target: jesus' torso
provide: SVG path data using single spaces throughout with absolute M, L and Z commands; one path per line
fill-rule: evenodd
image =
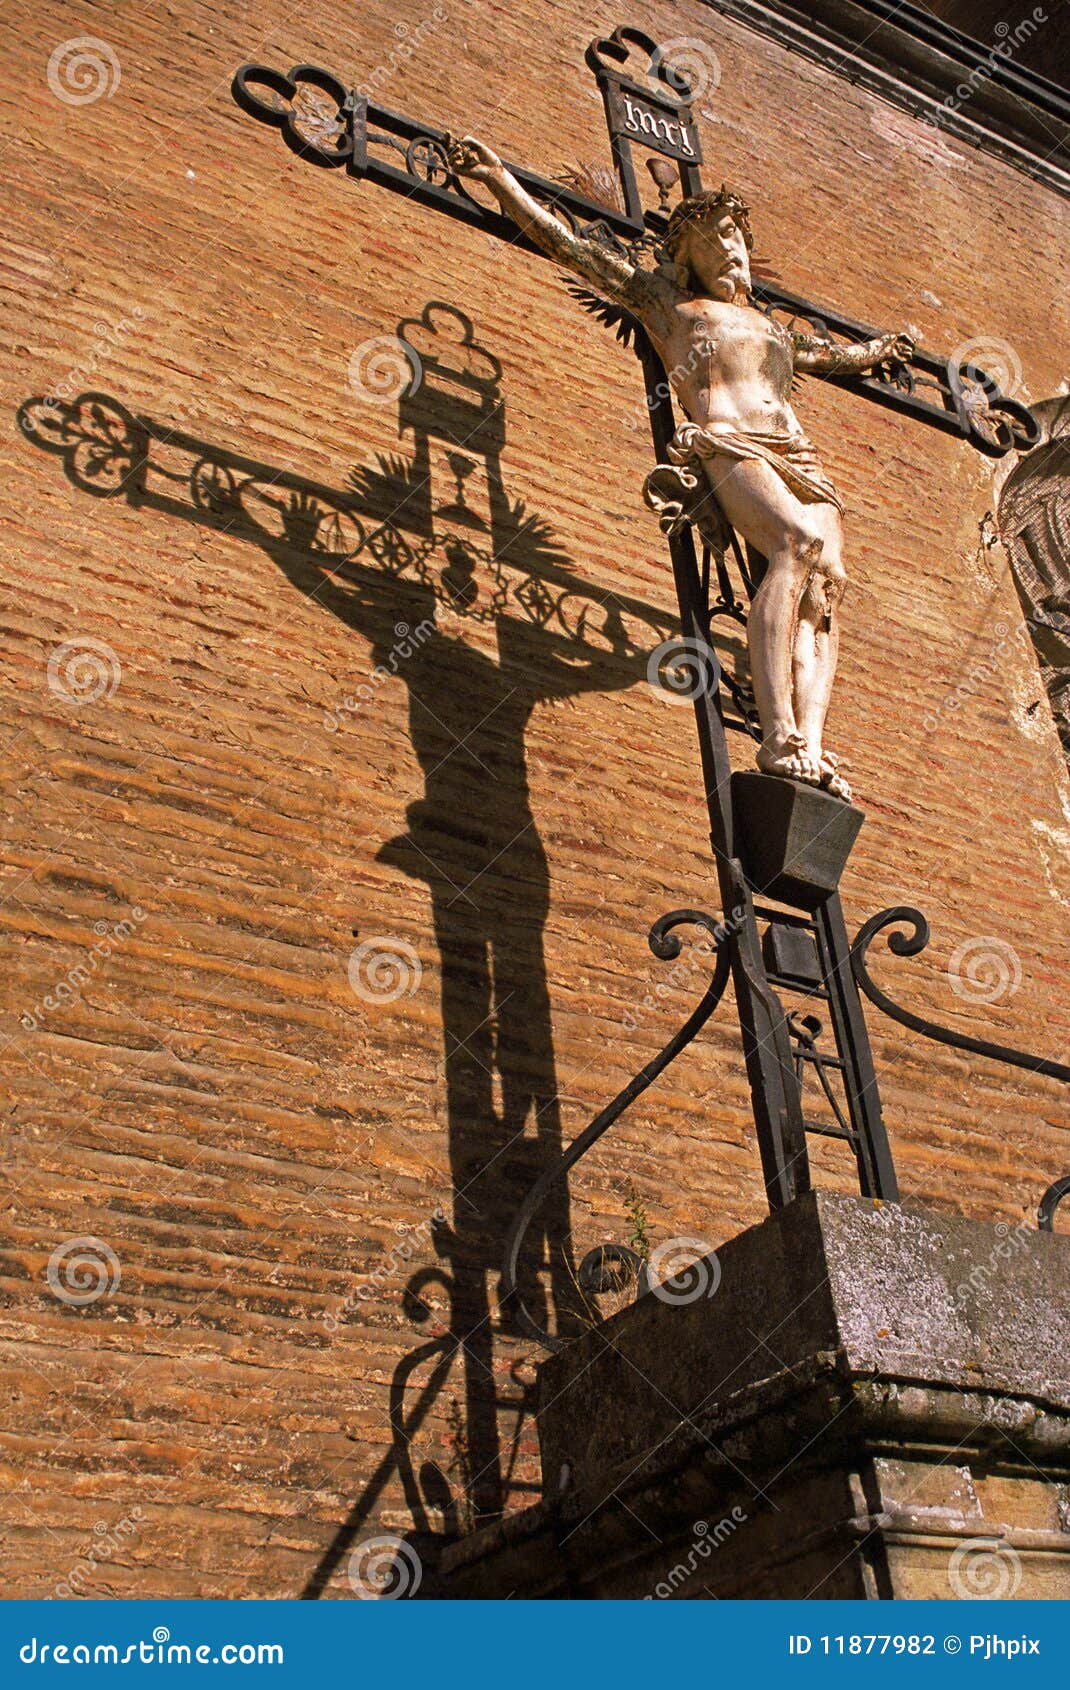
M 641 317 L 663 362 L 676 395 L 691 421 L 715 431 L 799 433 L 801 428 L 788 401 L 792 385 L 793 349 L 789 333 L 780 325 L 752 306 L 691 297 L 674 290 L 670 298 L 659 289 L 655 299 L 645 301 Z

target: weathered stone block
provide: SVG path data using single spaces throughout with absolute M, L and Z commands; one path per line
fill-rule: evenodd
M 542 1365 L 539 1421 L 547 1499 L 540 1507 L 451 1549 L 445 1567 L 455 1595 L 495 1594 L 504 1567 L 517 1594 L 827 1597 L 1070 1596 L 1070 1239 L 813 1192 L 723 1247 L 707 1294 L 679 1303 L 650 1294 Z M 711 1553 L 731 1536 L 731 1555 Z

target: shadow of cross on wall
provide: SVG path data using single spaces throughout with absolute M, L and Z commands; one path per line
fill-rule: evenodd
M 436 1235 L 437 1264 L 416 1276 L 409 1312 L 427 1318 L 418 1290 L 435 1279 L 450 1296 L 448 1331 L 418 1353 L 463 1356 L 464 1433 L 473 1494 L 461 1499 L 470 1520 L 497 1515 L 505 1501 L 498 1416 L 518 1403 L 498 1401 L 494 1384 L 491 1282 L 498 1275 L 507 1226 L 533 1182 L 561 1154 L 561 1124 L 543 941 L 549 896 L 548 864 L 530 803 L 525 747 L 526 726 L 536 705 L 588 692 L 624 689 L 646 675 L 650 653 L 675 631 L 671 615 L 581 580 L 544 519 L 506 492 L 500 460 L 507 432 L 499 362 L 474 340 L 471 320 L 448 304 L 435 302 L 399 325 L 406 361 L 397 381 L 398 435 L 413 447 L 355 470 L 343 491 L 256 461 L 133 413 L 108 394 L 86 393 L 68 403 L 27 400 L 18 417 L 25 439 L 62 457 L 65 474 L 77 488 L 218 530 L 262 548 L 299 592 L 369 642 L 371 687 L 379 665 L 408 688 L 411 740 L 424 776 L 424 795 L 407 810 L 407 826 L 380 851 L 380 859 L 428 885 L 441 960 L 443 1052 L 453 1199 L 453 1221 Z M 519 1281 L 524 1303 L 544 1324 L 565 1321 L 575 1298 L 565 1189 L 533 1230 Z M 394 1448 L 350 1518 L 349 1539 L 397 1469 L 418 1526 L 428 1529 L 424 1503 L 446 1510 L 415 1482 L 406 1449 L 416 1427 L 401 1403 L 392 1405 Z M 338 728 L 358 700 L 341 696 L 325 723 Z M 420 1420 L 433 1405 L 421 1392 Z

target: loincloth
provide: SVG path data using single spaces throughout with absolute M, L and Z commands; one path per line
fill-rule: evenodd
M 702 466 L 706 460 L 721 457 L 737 461 L 757 460 L 769 465 L 801 503 L 830 503 L 843 514 L 843 503 L 819 463 L 812 443 L 803 434 L 778 431 L 726 432 L 705 429 L 692 421 L 679 425 L 667 449 L 668 463 L 657 465 L 643 484 L 645 502 L 659 517 L 661 529 L 668 534 L 675 533 L 685 521 L 695 523 L 706 542 L 723 551 L 730 533 Z

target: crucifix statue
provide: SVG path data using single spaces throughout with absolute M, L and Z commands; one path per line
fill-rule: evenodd
M 636 315 L 654 345 L 688 419 L 676 430 L 667 452 L 678 498 L 666 497 L 665 465 L 648 476 L 644 493 L 668 532 L 678 521 L 692 521 L 716 549 L 723 549 L 725 522 L 766 559 L 766 569 L 747 620 L 752 683 L 762 731 L 756 761 L 763 772 L 820 786 L 844 800 L 851 798 L 836 756 L 824 746 L 824 727 L 838 655 L 839 609 L 846 581 L 841 555 L 843 506 L 796 417 L 789 400 L 795 371 L 844 374 L 869 371 L 890 359 L 908 359 L 915 349 L 911 335 L 894 331 L 848 347 L 813 335 L 794 333 L 752 303 L 749 253 L 753 243 L 748 208 L 739 195 L 724 188 L 686 196 L 668 218 L 658 269 L 634 264 L 598 241 L 574 234 L 532 197 L 489 147 L 469 136 L 449 147 L 449 165 L 459 175 L 485 184 L 508 215 L 543 251 Z
M 1038 443 L 1037 420 L 980 368 L 920 351 L 906 332 L 883 333 L 791 293 L 753 261 L 748 209 L 737 193 L 704 189 L 690 80 L 643 31 L 625 25 L 590 44 L 585 57 L 602 95 L 615 171 L 608 181 L 577 168 L 554 180 L 392 109 L 317 66 L 242 66 L 234 77 L 234 98 L 251 116 L 280 130 L 286 146 L 308 161 L 404 195 L 405 200 L 547 257 L 582 279 L 569 290 L 639 356 L 656 460 L 643 489 L 667 539 L 683 638 L 668 642 L 696 659 L 693 711 L 723 922 L 700 908 L 674 908 L 649 929 L 650 949 L 663 961 L 681 955 L 677 928 L 702 929 L 713 942 L 709 984 L 687 1019 L 530 1187 L 505 1239 L 500 1298 L 526 1333 L 553 1349 L 564 1341 L 541 1327 L 520 1291 L 547 1266 L 538 1251 L 539 1221 L 578 1162 L 703 1031 L 732 980 L 768 1202 L 777 1209 L 809 1189 L 808 1135 L 840 1140 L 856 1158 L 860 1191 L 888 1203 L 899 1196 L 861 1000 L 862 994 L 893 1018 L 942 1042 L 1065 1078 L 1070 1068 L 937 1027 L 899 1008 L 867 975 L 864 952 L 880 932 L 899 955 L 917 955 L 929 938 L 924 916 L 906 905 L 880 912 L 849 938 L 837 884 L 863 817 L 823 736 L 840 635 L 842 504 L 796 417 L 790 400 L 795 372 L 809 372 L 997 457 Z M 715 616 L 746 629 L 753 693 L 720 666 L 710 633 Z M 614 1263 L 642 1264 L 630 1248 L 601 1245 L 582 1259 L 577 1283 L 595 1290 Z M 733 772 L 725 736 L 729 727 L 757 738 L 759 771 Z M 659 190 L 658 209 L 645 207 L 634 168 L 639 149 Z M 726 559 L 731 548 L 749 606 L 737 592 Z M 668 210 L 673 179 L 681 198 Z M 452 514 L 465 513 L 461 489 Z

